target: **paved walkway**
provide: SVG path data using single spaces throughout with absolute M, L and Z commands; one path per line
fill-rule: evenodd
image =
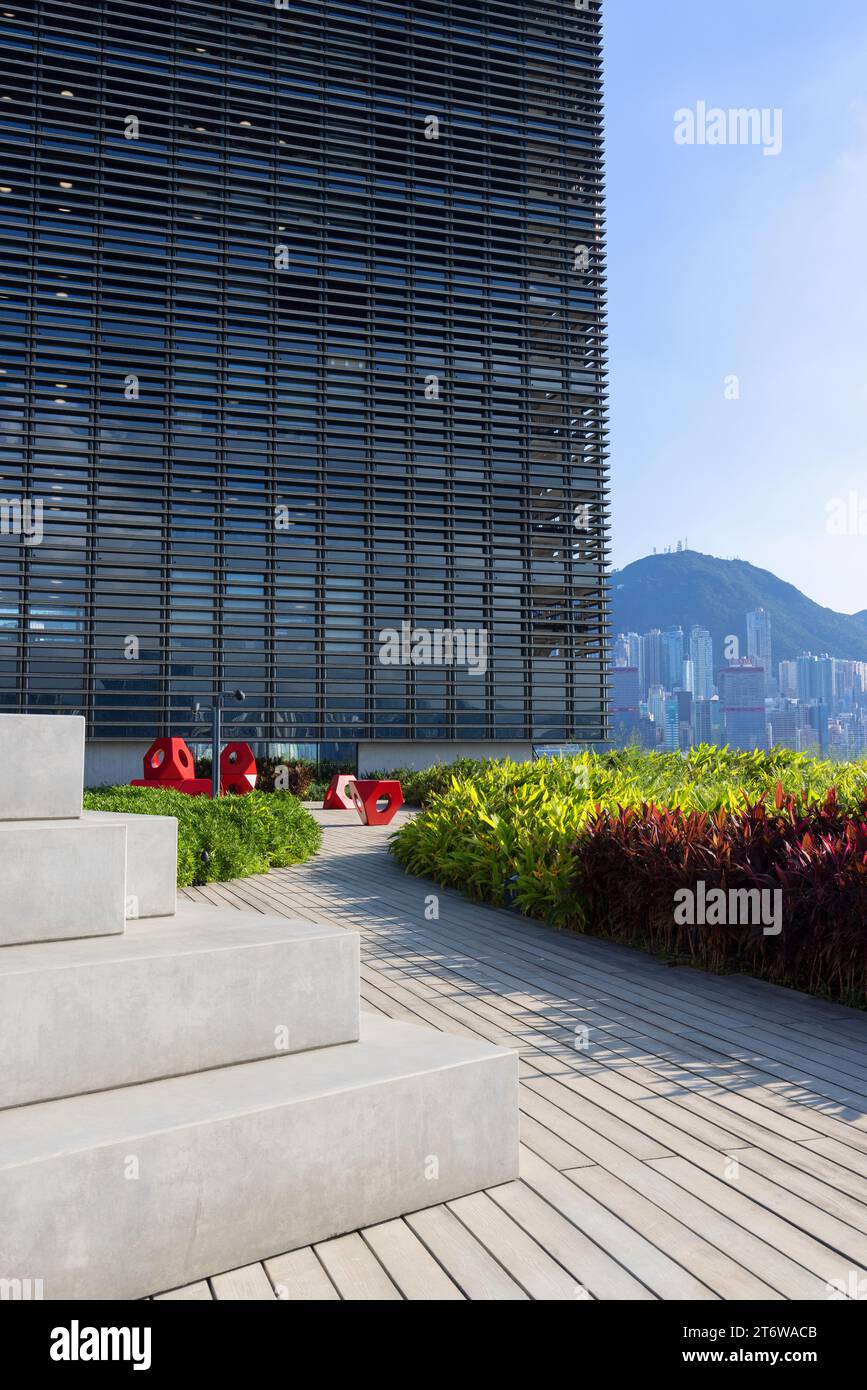
M 516 1182 L 207 1280 L 166 1298 L 415 1299 L 828 1299 L 830 1284 L 845 1296 L 867 1298 L 867 1016 L 743 977 L 720 978 L 673 967 L 623 946 L 562 934 L 405 875 L 386 853 L 387 830 L 363 828 L 353 813 L 315 813 L 325 828 L 323 852 L 308 864 L 233 883 L 186 891 L 196 900 L 335 922 L 362 933 L 362 1004 L 372 1011 L 502 1043 L 521 1052 L 522 1171 Z M 429 921 L 424 909 L 431 893 L 438 897 L 439 919 Z

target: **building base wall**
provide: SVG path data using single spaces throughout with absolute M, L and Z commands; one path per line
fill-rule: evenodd
M 528 741 L 423 741 L 423 740 L 361 742 L 357 747 L 357 770 L 360 775 L 375 771 L 388 771 L 401 767 L 422 770 L 435 764 L 454 762 L 463 758 L 484 759 L 508 758 L 519 762 L 533 760 L 533 745 Z M 144 756 L 150 746 L 150 741 L 138 740 L 120 741 L 90 740 L 85 747 L 85 787 L 129 784 L 132 779 L 141 777 Z
M 85 757 L 84 780 L 85 787 L 111 786 L 128 784 L 133 778 L 142 778 L 143 760 L 153 740 L 133 740 L 125 741 L 89 740 L 85 746 Z

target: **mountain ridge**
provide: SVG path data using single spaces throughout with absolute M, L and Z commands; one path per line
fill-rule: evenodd
M 867 662 L 867 609 L 851 615 L 837 613 L 814 602 L 792 584 L 743 560 L 725 560 L 690 549 L 666 554 L 646 556 L 611 574 L 612 626 L 613 634 L 630 631 L 644 633 L 654 628 L 682 627 L 687 638 L 691 626 L 704 626 L 711 632 L 716 657 L 721 657 L 726 636 L 738 636 L 742 654 L 746 654 L 746 612 L 761 607 L 770 612 L 774 674 L 779 660 L 794 659 L 804 651 Z

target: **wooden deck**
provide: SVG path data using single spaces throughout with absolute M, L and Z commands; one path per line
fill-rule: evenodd
M 504 911 L 473 905 L 458 894 L 406 876 L 386 853 L 387 830 L 363 828 L 353 813 L 316 813 L 325 829 L 323 852 L 308 864 L 186 893 L 193 899 L 339 923 L 362 933 L 362 1004 L 367 1009 L 503 1044 L 521 1053 L 522 1180 L 241 1269 L 159 1297 L 179 1299 L 619 1299 L 826 1300 L 839 1282 L 839 1296 L 867 1299 L 867 1016 L 743 977 L 720 978 L 678 968 L 614 944 L 560 934 Z M 426 920 L 425 899 L 439 898 L 439 920 Z

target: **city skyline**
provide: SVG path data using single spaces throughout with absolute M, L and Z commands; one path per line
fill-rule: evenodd
M 763 607 L 743 613 L 744 644 L 734 631 L 724 639 L 722 652 L 716 653 L 710 631 L 699 624 L 653 627 L 642 633 L 633 630 L 616 633 L 610 646 L 611 722 L 614 744 L 639 742 L 643 747 L 683 752 L 699 743 L 712 743 L 746 752 L 779 746 L 844 759 L 867 755 L 867 662 L 804 650 L 774 663 L 772 656 L 773 614 Z
M 621 567 L 673 539 L 667 503 L 676 494 L 677 532 L 703 553 L 739 557 L 771 570 L 841 614 L 867 609 L 867 442 L 867 374 L 864 367 L 863 324 L 867 315 L 867 281 L 852 273 L 867 238 L 867 104 L 862 76 L 867 67 L 867 9 L 860 0 L 838 0 L 829 11 L 804 0 L 733 0 L 725 6 L 697 6 L 689 0 L 624 0 L 606 7 L 606 138 L 609 245 L 614 565 Z M 706 105 L 782 112 L 782 148 L 772 158 L 755 146 L 697 147 L 675 143 L 676 111 Z M 821 208 L 821 236 L 811 235 L 817 208 Z M 726 389 L 730 377 L 738 377 L 739 396 Z

